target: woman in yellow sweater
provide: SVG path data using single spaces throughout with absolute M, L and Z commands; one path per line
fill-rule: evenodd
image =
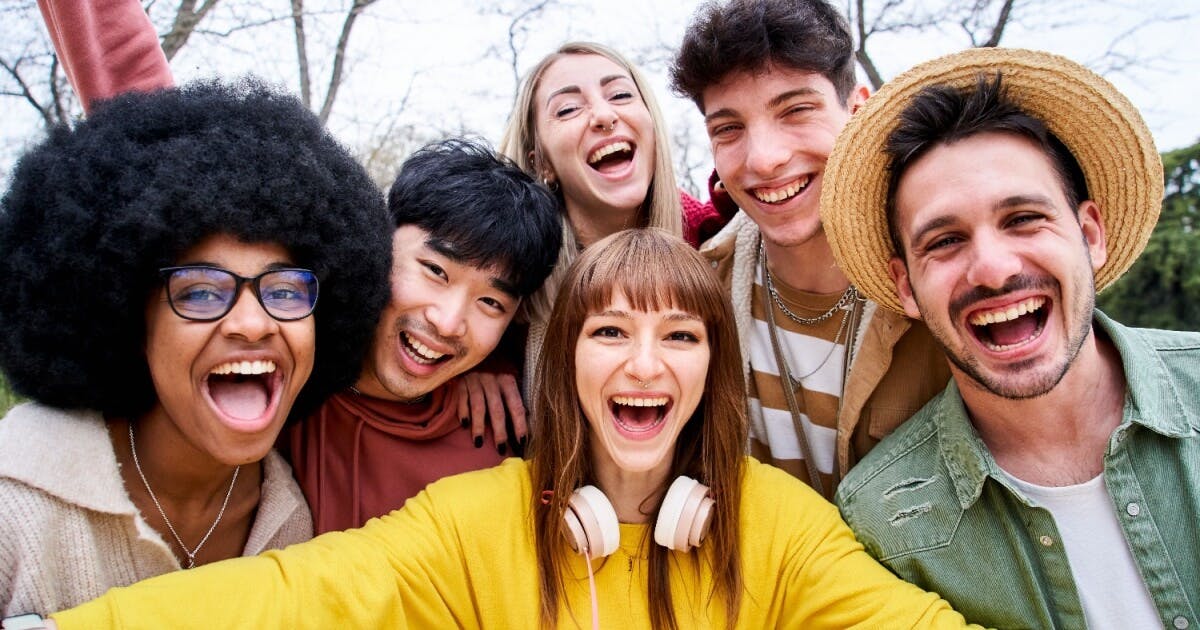
M 650 228 L 618 233 L 585 250 L 568 275 L 552 313 L 535 412 L 537 432 L 530 461 L 510 459 L 500 467 L 436 481 L 402 509 L 355 530 L 327 534 L 303 545 L 169 575 L 111 592 L 99 600 L 54 616 L 61 628 L 139 627 L 488 628 L 565 627 L 652 628 L 872 628 L 963 627 L 965 621 L 942 600 L 897 579 L 865 554 L 833 507 L 791 476 L 741 455 L 746 435 L 744 389 L 730 307 L 705 261 L 681 240 Z

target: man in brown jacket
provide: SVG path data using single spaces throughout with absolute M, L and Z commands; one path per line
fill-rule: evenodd
M 701 249 L 729 287 L 737 319 L 750 398 L 750 453 L 796 475 L 830 498 L 840 477 L 877 442 L 943 388 L 950 377 L 943 357 L 924 326 L 882 309 L 861 297 L 836 265 L 819 219 L 818 206 L 824 164 L 840 130 L 867 98 L 867 88 L 855 84 L 852 39 L 844 18 L 825 0 L 753 0 L 706 6 L 691 24 L 671 71 L 674 88 L 694 101 L 704 116 L 720 184 L 743 211 Z

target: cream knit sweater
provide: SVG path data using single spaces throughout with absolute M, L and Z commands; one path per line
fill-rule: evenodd
M 29 403 L 14 408 L 0 422 L 0 617 L 30 612 L 45 614 L 91 600 L 112 587 L 124 585 L 181 568 L 161 536 L 145 522 L 125 491 L 104 420 L 94 411 L 66 411 Z M 265 457 L 260 505 L 243 555 L 252 555 L 312 538 L 311 516 L 287 463 L 273 450 Z

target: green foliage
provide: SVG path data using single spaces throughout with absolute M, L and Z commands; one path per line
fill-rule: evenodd
M 1097 298 L 1097 305 L 1115 319 L 1128 325 L 1179 330 L 1200 330 L 1200 209 L 1200 141 L 1192 146 L 1163 154 L 1165 182 L 1165 196 L 1159 221 L 1144 252 L 1125 275 Z
M 7 413 L 9 409 L 23 400 L 14 393 L 8 385 L 6 380 L 2 374 L 0 374 L 0 417 Z

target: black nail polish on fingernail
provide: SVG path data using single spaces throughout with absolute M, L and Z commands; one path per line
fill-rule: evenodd
M 462 428 L 466 428 L 469 424 L 469 420 L 467 418 L 463 418 L 460 420 L 461 426 Z
M 498 453 L 503 457 L 506 453 L 507 447 L 507 443 L 502 443 L 497 446 Z
M 474 439 L 474 447 L 478 449 L 482 447 L 483 441 L 483 437 L 481 436 L 476 436 Z

